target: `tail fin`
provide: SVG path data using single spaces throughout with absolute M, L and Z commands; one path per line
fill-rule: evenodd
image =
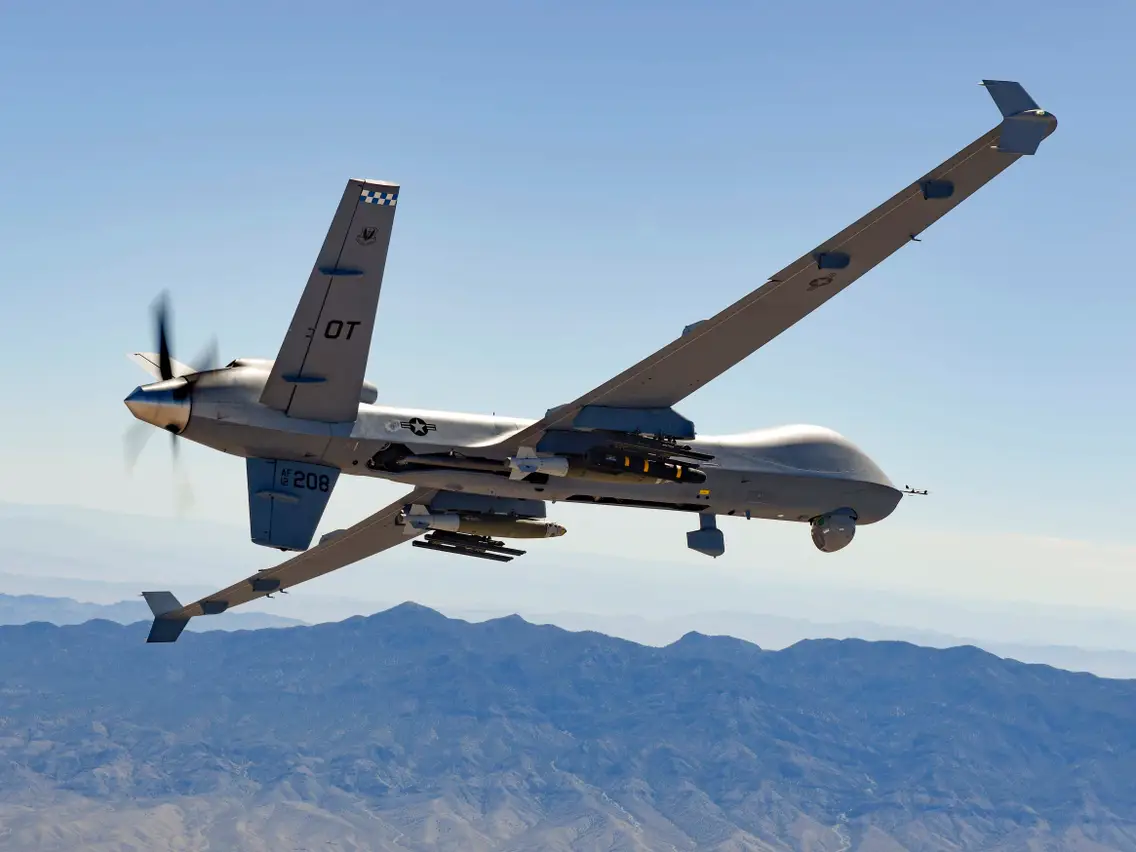
M 534 460 L 538 458 L 534 448 L 526 446 L 519 446 L 515 454 L 510 460 L 510 468 L 509 480 L 520 480 L 533 473 L 536 468 L 525 464 L 525 460 Z
M 147 639 L 147 643 L 167 643 L 174 642 L 178 639 L 188 622 L 189 618 L 170 618 L 166 617 L 169 613 L 173 613 L 182 609 L 182 605 L 170 591 L 151 591 L 142 593 L 155 618 Z
M 406 537 L 420 534 L 429 530 L 429 526 L 428 522 L 430 513 L 429 509 L 424 505 L 415 503 L 409 506 L 403 521 L 403 533 Z

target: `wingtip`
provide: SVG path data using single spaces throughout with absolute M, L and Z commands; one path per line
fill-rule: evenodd
M 141 593 L 155 617 L 159 618 L 182 609 L 182 603 L 169 591 L 145 591 Z
M 168 617 L 170 613 L 175 613 L 183 608 L 180 602 L 170 591 L 147 591 L 142 594 L 155 617 L 147 639 L 147 643 L 168 643 L 177 641 L 188 622 L 189 617 L 175 618 Z
M 981 84 L 985 87 L 1001 113 L 1003 119 L 1002 130 L 997 147 L 1001 151 L 1014 154 L 1029 155 L 1035 154 L 1041 142 L 1056 129 L 1057 121 L 1053 114 L 1041 108 L 1020 83 L 1015 81 L 993 80 L 983 80 Z
M 983 79 L 980 84 L 986 89 L 1005 119 L 1023 113 L 1040 111 L 1039 105 L 1019 82 L 1015 81 Z

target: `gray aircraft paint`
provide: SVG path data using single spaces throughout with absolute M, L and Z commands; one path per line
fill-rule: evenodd
M 395 475 L 366 468 L 365 461 L 391 443 L 400 443 L 419 453 L 472 449 L 490 456 L 489 448 L 537 422 L 533 420 L 361 404 L 355 424 L 334 424 L 290 418 L 277 411 L 248 403 L 258 398 L 268 371 L 255 367 L 233 367 L 200 379 L 194 391 L 190 417 L 183 437 L 237 456 L 285 459 L 334 466 L 349 475 L 369 476 L 443 490 L 466 490 L 489 495 L 554 500 L 581 495 L 681 504 L 705 504 L 710 512 L 743 516 L 748 509 L 754 517 L 799 521 L 853 503 L 862 524 L 874 523 L 892 512 L 902 495 L 868 455 L 836 432 L 817 426 L 790 426 L 690 441 L 690 447 L 712 453 L 714 461 L 703 466 L 708 481 L 700 485 L 678 483 L 632 484 L 553 478 L 541 486 L 489 474 L 444 470 Z M 421 438 L 402 425 L 417 419 L 434 427 Z

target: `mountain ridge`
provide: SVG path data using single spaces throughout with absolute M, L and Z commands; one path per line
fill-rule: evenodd
M 0 722 L 0 816 L 32 837 L 47 829 L 20 809 L 22 791 L 33 789 L 57 820 L 65 817 L 83 829 L 43 848 L 90 845 L 121 834 L 126 812 L 139 839 L 134 848 L 262 848 L 263 837 L 373 849 L 787 849 L 840 850 L 844 835 L 859 849 L 1030 848 L 1136 850 L 1136 683 L 1004 660 L 976 648 L 928 649 L 902 642 L 808 640 L 778 651 L 692 632 L 663 648 L 506 617 L 470 623 L 410 603 L 343 622 L 277 630 L 186 634 L 173 646 L 144 645 L 146 623 L 0 626 L 0 687 L 5 710 Z M 257 837 L 242 836 L 236 825 L 257 826 Z
M 1110 678 L 1136 678 L 1136 652 L 1098 647 L 1012 642 L 869 622 L 825 622 L 763 612 L 716 611 L 694 612 L 662 618 L 564 611 L 549 613 L 525 610 L 524 617 L 533 624 L 555 624 L 571 631 L 591 630 L 653 646 L 666 646 L 692 629 L 707 635 L 732 636 L 770 648 L 785 648 L 805 638 L 861 638 L 874 641 L 901 640 L 928 647 L 975 645 L 999 656 L 1030 662 L 1044 663 L 1072 671 L 1088 671 Z M 136 598 L 101 604 L 38 594 L 0 594 L 0 623 L 17 624 L 34 620 L 73 624 L 95 617 L 106 617 L 123 624 L 150 617 L 147 606 Z M 303 609 L 293 608 L 291 617 L 264 611 L 243 609 L 220 618 L 203 618 L 190 621 L 190 631 L 254 629 L 336 621 L 350 616 L 328 612 L 323 604 Z M 498 617 L 502 611 L 442 607 L 448 615 L 475 622 Z M 209 590 L 180 589 L 178 595 L 190 600 Z M 0 574 L 0 584 L 20 586 L 11 575 Z M 391 605 L 356 601 L 354 607 L 365 605 L 380 609 Z

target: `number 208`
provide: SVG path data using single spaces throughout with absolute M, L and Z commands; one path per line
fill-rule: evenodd
M 284 485 L 297 489 L 327 492 L 330 487 L 330 477 L 326 474 L 318 474 L 296 470 L 285 470 L 282 477 Z

